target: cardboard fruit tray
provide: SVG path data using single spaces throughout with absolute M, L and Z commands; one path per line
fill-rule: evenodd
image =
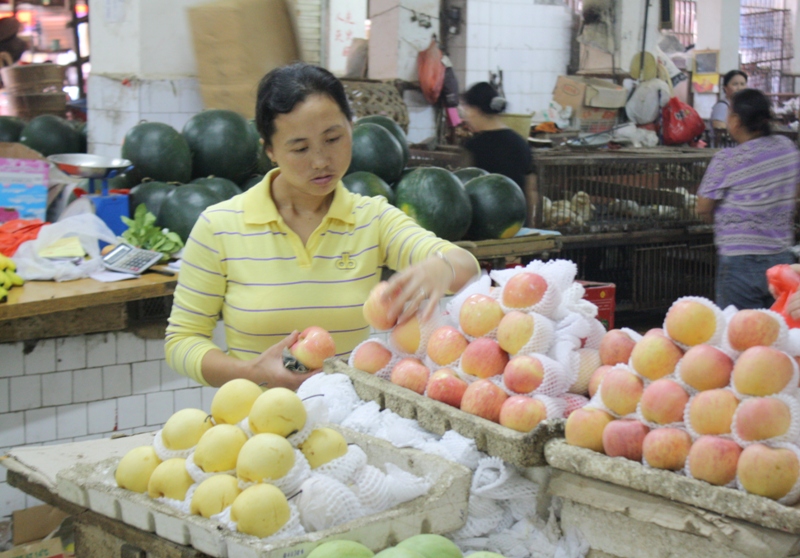
M 529 433 L 519 432 L 482 418 L 467 413 L 446 404 L 421 395 L 383 379 L 353 368 L 338 360 L 330 359 L 325 362 L 325 372 L 346 374 L 351 380 L 356 392 L 362 400 L 376 402 L 383 409 L 388 409 L 403 417 L 416 420 L 426 430 L 441 435 L 450 429 L 475 441 L 477 449 L 521 467 L 543 466 L 547 464 L 544 457 L 544 444 L 552 438 L 563 437 L 565 420 L 561 419 L 546 420 Z
M 427 494 L 383 512 L 361 518 L 324 530 L 267 543 L 258 538 L 222 528 L 218 522 L 198 516 L 190 516 L 151 499 L 146 495 L 119 488 L 111 480 L 120 454 L 95 463 L 78 463 L 57 472 L 56 493 L 66 500 L 181 545 L 190 546 L 213 557 L 266 558 L 303 557 L 327 539 L 347 539 L 359 541 L 376 552 L 410 536 L 421 533 L 444 533 L 459 529 L 466 521 L 472 472 L 465 467 L 436 456 L 411 449 L 399 449 L 382 440 L 340 428 L 348 443 L 357 443 L 368 455 L 368 463 L 382 469 L 386 463 L 391 463 L 415 475 L 430 478 L 434 483 Z M 152 433 L 127 438 L 127 449 L 152 443 Z M 136 444 L 131 438 L 140 438 L 140 443 Z

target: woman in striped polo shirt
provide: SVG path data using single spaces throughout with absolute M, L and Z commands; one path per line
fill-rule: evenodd
M 351 162 L 352 114 L 342 85 L 328 70 L 300 63 L 270 71 L 258 86 L 255 121 L 268 156 L 278 165 L 259 184 L 244 193 L 207 209 L 199 218 L 187 242 L 166 336 L 166 356 L 170 367 L 200 383 L 218 387 L 232 378 L 246 378 L 271 387 L 282 386 L 296 389 L 310 374 L 293 374 L 283 366 L 281 351 L 297 339 L 298 331 L 315 324 L 332 333 L 340 356 L 345 356 L 370 333 L 360 309 L 372 288 L 379 282 L 383 266 L 399 271 L 390 280 L 391 315 L 403 321 L 422 308 L 426 320 L 446 292 L 456 292 L 480 272 L 473 255 L 419 227 L 412 219 L 380 197 L 366 197 L 351 193 L 340 182 Z M 223 352 L 210 338 L 219 317 L 224 321 L 227 351 Z
M 739 309 L 754 308 L 768 308 L 774 301 L 766 283 L 766 270 L 775 265 L 793 263 L 795 259 L 790 249 L 794 242 L 794 220 L 798 186 L 800 182 L 800 151 L 788 138 L 771 134 L 771 109 L 769 101 L 763 93 L 752 89 L 743 89 L 733 96 L 727 118 L 728 132 L 739 145 L 721 151 L 712 158 L 698 191 L 698 213 L 708 221 L 713 221 L 718 260 L 716 283 L 716 303 L 723 308 L 731 304 Z

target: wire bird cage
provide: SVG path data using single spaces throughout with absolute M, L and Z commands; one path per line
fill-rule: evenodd
M 656 229 L 680 228 L 701 223 L 696 212 L 697 189 L 714 151 L 708 150 L 674 150 L 660 148 L 656 150 L 621 150 L 613 152 L 596 152 L 554 151 L 535 155 L 534 161 L 539 197 L 532 221 L 537 228 L 554 229 L 566 234 L 584 234 Z

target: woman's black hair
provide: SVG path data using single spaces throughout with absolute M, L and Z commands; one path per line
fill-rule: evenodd
M 723 77 L 723 87 L 727 87 L 732 79 L 737 76 L 743 77 L 746 83 L 748 80 L 748 76 L 743 70 L 734 69 L 726 73 Z
M 258 131 L 267 146 L 271 145 L 271 139 L 275 131 L 275 120 L 278 115 L 290 113 L 298 103 L 305 101 L 311 95 L 317 94 L 329 96 L 337 104 L 348 121 L 352 121 L 352 112 L 343 85 L 334 75 L 324 68 L 305 63 L 296 63 L 272 70 L 263 77 L 259 84 L 257 93 L 255 123 Z
M 498 114 L 504 111 L 506 107 L 506 100 L 498 94 L 497 90 L 492 85 L 487 82 L 480 82 L 471 86 L 461 97 L 464 102 L 468 105 L 477 108 L 485 114 Z
M 772 119 L 771 108 L 771 104 L 767 97 L 760 91 L 753 89 L 744 89 L 737 92 L 732 99 L 732 105 L 730 109 L 739 119 L 742 125 L 751 133 L 758 133 L 762 136 L 767 136 L 771 134 L 771 128 L 770 123 Z

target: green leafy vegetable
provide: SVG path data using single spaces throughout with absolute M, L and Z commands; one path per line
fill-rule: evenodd
M 139 204 L 135 210 L 133 219 L 126 217 L 120 217 L 129 228 L 121 236 L 125 241 L 134 246 L 163 253 L 162 261 L 168 260 L 169 256 L 180 250 L 184 245 L 179 235 L 166 229 L 161 229 L 155 226 L 156 218 L 152 213 L 148 212 L 145 204 Z

